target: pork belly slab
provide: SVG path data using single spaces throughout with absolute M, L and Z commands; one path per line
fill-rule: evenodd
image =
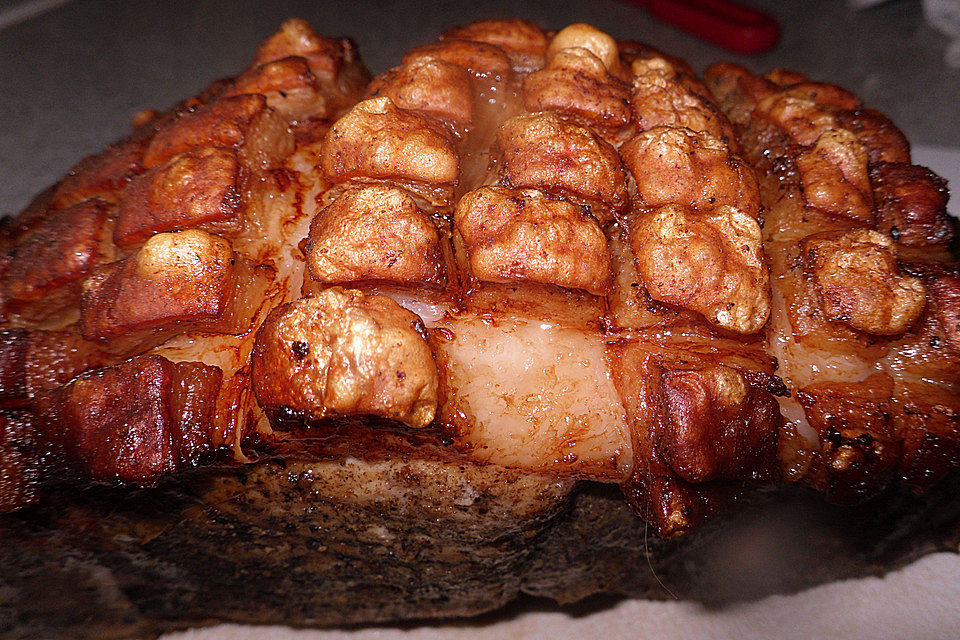
M 665 545 L 765 487 L 796 494 L 813 487 L 835 503 L 853 503 L 894 491 L 928 491 L 960 464 L 960 279 L 943 180 L 910 162 L 908 144 L 891 122 L 843 90 L 780 69 L 760 77 L 729 63 L 709 68 L 703 81 L 682 61 L 578 23 L 555 33 L 518 19 L 456 27 L 371 81 L 349 40 L 323 39 L 301 20 L 290 20 L 260 46 L 251 67 L 166 111 L 140 113 L 130 136 L 77 167 L 0 230 L 0 408 L 0 511 L 45 513 L 44 500 L 64 485 L 140 495 L 197 481 L 199 505 L 250 500 L 264 520 L 237 512 L 228 521 L 313 526 L 270 511 L 290 507 L 290 492 L 319 492 L 346 509 L 399 509 L 356 535 L 392 550 L 405 514 L 460 522 L 481 555 L 482 536 L 535 536 L 541 525 L 574 504 L 583 487 L 619 486 L 628 508 L 611 527 L 632 536 L 651 527 Z M 596 574 L 579 590 L 541 589 L 568 599 L 606 588 Z M 436 605 L 420 615 L 448 615 L 490 607 Z M 390 619 L 357 610 L 329 621 Z M 337 564 L 325 542 L 317 551 L 326 570 Z M 475 505 L 506 510 L 500 521 Z M 518 545 L 507 564 L 528 561 Z

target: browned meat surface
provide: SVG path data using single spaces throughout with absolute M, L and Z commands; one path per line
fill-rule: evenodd
M 138 356 L 123 363 L 82 375 L 65 385 L 39 395 L 36 403 L 37 429 L 45 441 L 56 444 L 51 454 L 95 480 L 143 484 L 155 482 L 161 475 L 185 463 L 197 461 L 200 455 L 223 443 L 222 435 L 203 431 L 198 425 L 210 425 L 221 376 L 217 368 L 195 363 L 173 363 L 158 356 Z
M 484 43 L 498 47 L 512 57 L 514 66 L 520 67 L 525 66 L 533 67 L 542 65 L 542 59 L 547 49 L 548 35 L 538 26 L 525 20 L 513 19 L 511 20 L 495 20 L 481 21 L 447 31 L 442 39 L 452 38 Z
M 754 219 L 732 207 L 722 207 L 706 215 L 699 215 L 677 205 L 668 205 L 655 210 L 639 212 L 632 217 L 629 225 L 632 250 L 638 273 L 652 299 L 685 307 L 703 315 L 709 322 L 725 329 L 745 334 L 757 333 L 765 324 L 769 315 L 770 296 L 766 264 L 763 257 L 760 230 Z
M 551 41 L 544 68 L 531 74 L 523 81 L 524 106 L 529 112 L 550 111 L 557 112 L 574 121 L 592 128 L 609 139 L 616 139 L 621 131 L 630 124 L 634 116 L 629 105 L 629 88 L 626 81 L 629 77 L 621 60 L 616 42 L 608 35 L 584 24 L 576 24 L 563 29 Z
M 955 540 L 960 509 L 954 471 L 960 464 L 960 278 L 943 180 L 910 162 L 909 144 L 890 121 L 844 90 L 780 68 L 760 77 L 732 64 L 714 65 L 701 80 L 685 62 L 579 23 L 553 33 L 521 20 L 491 20 L 452 29 L 370 82 L 350 40 L 321 38 L 302 20 L 289 20 L 257 49 L 250 67 L 163 112 L 143 111 L 128 138 L 82 161 L 0 230 L 0 509 L 0 555 L 21 636 L 87 633 L 103 611 L 123 622 L 98 626 L 120 636 L 205 620 L 326 624 L 473 614 L 499 606 L 521 592 L 572 601 L 600 591 L 662 596 L 659 579 L 684 596 L 725 598 L 702 572 L 726 526 L 756 516 L 739 505 L 818 492 L 848 510 L 822 506 L 859 543 L 841 544 L 829 534 L 776 590 L 880 567 Z M 64 601 L 40 606 L 23 596 L 51 580 Z M 86 584 L 104 582 L 117 601 L 85 600 Z
M 553 114 L 539 113 L 516 116 L 502 124 L 497 135 L 497 142 L 502 155 L 501 181 L 508 186 L 535 188 L 602 205 L 615 211 L 621 211 L 627 206 L 627 181 L 622 162 L 614 148 L 588 129 L 568 122 Z M 596 215 L 603 222 L 608 216 Z
M 114 253 L 106 241 L 109 236 L 112 209 L 108 203 L 96 197 L 56 212 L 38 222 L 28 231 L 15 239 L 15 246 L 10 250 L 3 278 L 2 301 L 9 315 L 20 313 L 47 315 L 55 312 L 60 306 L 75 306 L 81 282 L 97 266 L 110 259 Z
M 324 141 L 321 164 L 324 174 L 331 182 L 340 183 L 352 180 L 395 180 L 425 187 L 452 187 L 459 175 L 459 159 L 455 150 L 452 134 L 437 121 L 413 111 L 399 108 L 387 95 L 361 102 L 331 127 Z M 438 203 L 442 203 L 451 197 L 445 188 Z
M 182 232 L 155 234 L 129 257 L 100 268 L 85 281 L 80 310 L 80 327 L 82 336 L 90 341 L 109 342 L 118 338 L 139 339 L 140 346 L 149 341 L 143 333 L 175 326 L 196 326 L 228 332 L 241 332 L 250 327 L 243 325 L 243 318 L 235 318 L 230 312 L 249 291 L 241 275 L 243 258 L 235 255 L 228 241 L 203 231 L 187 230 Z
M 680 204 L 706 211 L 729 205 L 754 218 L 759 218 L 761 206 L 756 177 L 752 168 L 724 144 L 705 131 L 695 131 L 682 127 L 658 126 L 636 135 L 620 147 L 620 152 L 636 183 L 634 202 L 637 206 L 656 207 L 672 204 Z
M 870 166 L 870 178 L 876 200 L 876 212 L 878 229 L 888 235 L 901 245 L 911 247 L 943 248 L 955 237 L 954 222 L 945 212 L 948 193 L 945 181 L 928 169 L 907 163 L 879 161 Z
M 511 65 L 509 57 L 503 49 L 497 46 L 477 41 L 445 38 L 442 41 L 413 49 L 404 56 L 403 63 L 408 64 L 425 60 L 436 60 L 454 64 L 479 77 L 506 78 L 511 74 Z M 386 74 L 378 77 L 390 79 L 389 70 Z
M 204 147 L 172 157 L 164 163 L 152 168 L 134 180 L 123 192 L 118 207 L 117 222 L 113 232 L 113 241 L 121 247 L 142 242 L 155 233 L 199 226 L 227 234 L 234 230 L 238 223 L 241 194 L 244 190 L 244 173 L 235 151 L 211 147 Z
M 266 167 L 276 166 L 292 149 L 290 134 L 284 122 L 273 109 L 268 106 L 264 96 L 257 94 L 245 94 L 229 98 L 219 99 L 207 104 L 191 108 L 181 115 L 164 124 L 150 139 L 142 160 L 143 166 L 149 169 L 187 151 L 202 147 L 237 148 L 246 163 Z
M 467 130 L 473 123 L 476 109 L 474 91 L 469 72 L 462 66 L 438 59 L 427 59 L 411 62 L 392 69 L 374 79 L 367 89 L 367 97 L 387 96 L 400 108 L 419 111 L 447 121 L 460 130 Z
M 926 291 L 920 279 L 902 275 L 898 269 L 895 243 L 891 238 L 873 230 L 857 229 L 849 232 L 829 231 L 811 235 L 801 242 L 800 251 L 804 266 L 819 296 L 821 309 L 827 319 L 834 322 L 843 322 L 858 330 L 878 335 L 900 335 L 918 319 L 926 304 Z

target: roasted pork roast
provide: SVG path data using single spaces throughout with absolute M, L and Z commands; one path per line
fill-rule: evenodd
M 7 636 L 91 633 L 100 637 L 131 637 L 214 620 L 332 624 L 475 614 L 527 593 L 570 602 L 598 592 L 724 600 L 897 566 L 922 551 L 955 546 L 960 517 L 960 277 L 944 180 L 910 161 L 909 143 L 890 121 L 844 90 L 780 68 L 760 77 L 732 64 L 714 64 L 701 79 L 686 62 L 578 23 L 554 33 L 520 20 L 484 21 L 448 31 L 371 81 L 350 40 L 324 39 L 302 20 L 289 20 L 259 47 L 249 68 L 166 110 L 139 113 L 129 136 L 87 159 L 0 228 L 0 535 L 0 627 Z M 800 505 L 789 526 L 811 533 L 795 553 L 809 560 L 761 587 L 739 586 L 712 571 L 731 533 L 764 521 L 785 504 Z M 34 600 L 41 589 L 58 589 L 59 605 Z

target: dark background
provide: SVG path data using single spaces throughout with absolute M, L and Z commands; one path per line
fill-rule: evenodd
M 773 51 L 757 58 L 733 55 L 651 19 L 641 8 L 622 0 L 528 1 L 513 0 L 432 2 L 228 1 L 177 2 L 153 0 L 77 0 L 0 30 L 0 214 L 18 212 L 35 193 L 58 178 L 79 158 L 126 134 L 132 114 L 146 107 L 164 108 L 204 87 L 212 79 L 238 73 L 248 62 L 256 45 L 289 16 L 305 17 L 323 36 L 351 35 L 358 43 L 363 58 L 375 74 L 397 63 L 405 50 L 432 40 L 447 27 L 483 18 L 519 16 L 555 29 L 577 21 L 589 22 L 618 38 L 643 40 L 689 60 L 699 70 L 715 60 L 730 59 L 758 70 L 784 65 L 845 86 L 892 117 L 916 144 L 960 147 L 960 71 L 943 66 L 941 53 L 948 40 L 924 23 L 919 0 L 898 0 L 860 12 L 850 11 L 842 0 L 741 0 L 776 15 L 782 24 L 781 41 Z M 0 1 L 0 21 L 12 11 L 37 2 Z

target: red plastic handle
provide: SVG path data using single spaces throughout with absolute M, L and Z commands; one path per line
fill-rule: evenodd
M 776 42 L 779 35 L 779 26 L 776 20 L 767 14 L 728 0 L 629 0 L 647 9 L 656 18 L 731 51 L 746 54 L 758 54 L 770 50 Z

